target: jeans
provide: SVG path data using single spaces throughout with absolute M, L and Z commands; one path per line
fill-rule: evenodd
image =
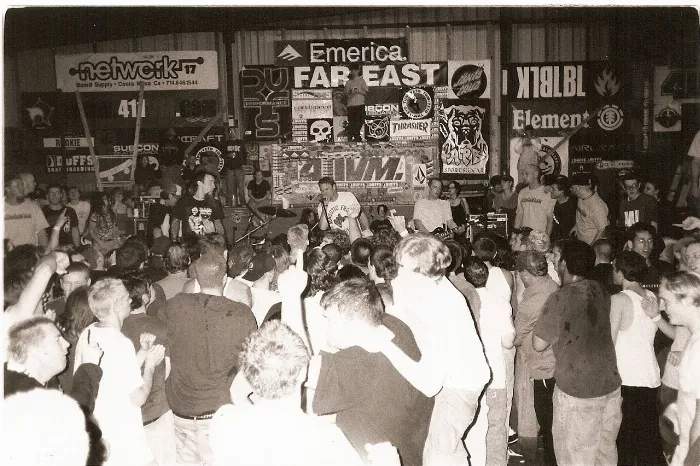
M 365 113 L 365 109 L 364 105 L 359 105 L 357 106 L 353 106 L 347 107 L 348 117 L 348 125 L 347 129 L 348 137 L 348 141 L 353 142 L 351 141 L 361 142 L 362 140 L 360 133 L 364 125 Z
M 622 401 L 622 421 L 617 439 L 617 445 L 619 458 L 618 465 L 626 465 L 637 466 L 665 465 L 665 460 L 662 454 L 663 450 L 659 428 L 659 418 L 656 406 L 658 388 L 623 386 L 621 387 Z
M 540 432 L 543 437 L 544 459 L 546 466 L 556 466 L 556 458 L 554 452 L 552 433 L 553 415 L 553 395 L 555 384 L 555 378 L 537 379 L 533 381 L 534 393 L 534 407 L 537 420 L 540 426 Z
M 506 466 L 507 462 L 508 436 L 508 432 L 507 389 L 487 389 L 485 395 L 488 408 L 488 429 L 486 439 L 486 464 L 490 466 Z
M 468 428 L 472 423 L 477 411 L 480 393 L 464 389 L 453 389 L 444 387 L 436 396 L 428 434 L 423 454 L 423 460 L 424 466 L 452 466 L 474 464 L 469 462 L 469 455 L 462 440 Z M 476 443 L 485 449 L 485 432 Z
M 618 459 L 616 441 L 622 418 L 621 407 L 622 401 L 620 387 L 609 394 L 593 398 L 577 398 L 566 394 L 555 386 L 553 397 L 553 423 L 552 432 L 557 463 L 561 466 L 617 466 Z
M 211 463 L 212 454 L 209 439 L 209 430 L 212 419 L 206 419 L 190 420 L 174 416 L 174 422 L 176 442 L 177 465 L 205 465 Z
M 161 466 L 169 466 L 176 463 L 176 442 L 173 413 L 170 410 L 165 413 L 156 421 L 144 427 L 147 442 L 153 453 L 157 462 Z
M 239 204 L 243 204 L 246 202 L 245 193 L 245 175 L 243 167 L 233 169 L 227 169 L 225 178 L 226 194 L 226 199 L 230 199 L 233 205 Z
M 662 442 L 663 450 L 666 457 L 672 458 L 676 448 L 679 443 L 679 436 L 674 430 L 673 423 L 663 414 L 669 404 L 677 402 L 678 390 L 667 386 L 662 383 L 658 391 L 657 407 L 659 415 L 659 425 Z

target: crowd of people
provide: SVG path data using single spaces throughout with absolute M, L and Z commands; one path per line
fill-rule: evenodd
M 380 466 L 506 465 L 516 438 L 534 424 L 541 448 L 537 458 L 547 465 L 698 465 L 700 461 L 700 238 L 700 219 L 688 217 L 677 230 L 684 236 L 671 241 L 658 233 L 672 227 L 663 223 L 653 189 L 632 173 L 622 179 L 625 197 L 611 216 L 592 175 L 541 176 L 536 166 L 522 165 L 519 189 L 508 175 L 492 180 L 489 208 L 508 215 L 513 228 L 510 238 L 487 231 L 470 235 L 469 206 L 459 195 L 459 183 L 451 183 L 443 200 L 441 179 L 429 179 L 426 199 L 419 200 L 408 223 L 381 204 L 372 223 L 352 193 L 340 191 L 331 177 L 318 181 L 322 199 L 317 209 L 304 209 L 297 225 L 259 245 L 228 244 L 222 227 L 223 209 L 211 198 L 219 179 L 207 168 L 193 172 L 191 189 L 153 184 L 148 191 L 159 198 L 145 239 L 128 235 L 118 226 L 124 198 L 100 194 L 90 210 L 76 188 L 48 187 L 46 206 L 26 196 L 36 188 L 20 175 L 6 182 L 4 355 L 6 464 L 68 464 L 145 465 L 198 464 L 283 465 L 370 464 Z

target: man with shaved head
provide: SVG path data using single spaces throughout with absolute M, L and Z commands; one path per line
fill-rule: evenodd
M 538 167 L 534 165 L 525 165 L 520 176 L 527 185 L 518 193 L 518 201 L 514 226 L 517 230 L 523 227 L 528 227 L 534 230 L 544 231 L 549 235 L 551 234 L 553 222 L 553 214 L 556 201 L 548 194 L 540 182 L 540 171 Z

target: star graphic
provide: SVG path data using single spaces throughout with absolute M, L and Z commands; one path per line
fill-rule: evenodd
M 25 108 L 29 113 L 29 117 L 32 123 L 32 127 L 41 126 L 51 126 L 50 119 L 52 113 L 55 107 L 52 107 L 43 101 L 39 98 L 33 107 L 29 107 Z

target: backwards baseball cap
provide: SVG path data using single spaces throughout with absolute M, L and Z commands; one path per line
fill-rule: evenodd
M 166 192 L 173 195 L 178 197 L 182 195 L 182 188 L 180 185 L 174 184 L 169 184 L 165 189 Z
M 515 261 L 515 266 L 517 271 L 527 271 L 531 274 L 537 276 L 543 276 L 547 275 L 548 269 L 548 265 L 545 256 L 540 252 L 532 250 L 519 252 L 516 256 Z
M 262 253 L 264 254 L 255 254 L 248 265 L 248 271 L 243 277 L 244 280 L 253 282 L 258 280 L 266 273 L 274 269 L 276 264 L 271 255 Z
M 229 275 L 235 277 L 239 275 L 244 271 L 248 269 L 249 264 L 254 254 L 253 249 L 244 243 L 233 248 L 228 254 L 229 270 Z

